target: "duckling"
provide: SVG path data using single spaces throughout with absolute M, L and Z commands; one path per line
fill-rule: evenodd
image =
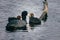
M 41 20 L 33 16 L 35 15 L 32 13 L 30 13 L 29 22 L 30 25 L 34 25 L 41 24 Z

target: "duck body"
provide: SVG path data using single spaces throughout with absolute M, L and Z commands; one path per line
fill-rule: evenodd
M 18 19 L 14 17 L 10 17 L 9 19 L 8 17 L 8 23 L 6 27 L 6 30 L 9 31 L 13 31 L 19 29 L 24 29 L 22 30 L 26 29 L 26 22 L 23 20 L 18 20 Z
M 30 17 L 29 20 L 29 24 L 32 25 L 36 25 L 41 24 L 41 22 L 38 18 L 34 17 Z

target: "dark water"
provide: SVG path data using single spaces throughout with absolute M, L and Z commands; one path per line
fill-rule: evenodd
M 17 17 L 15 16 L 20 15 L 23 10 L 27 10 L 29 13 L 33 12 L 37 18 L 38 17 L 41 15 L 43 6 L 42 4 L 42 0 L 36 0 L 38 1 L 34 0 L 25 0 L 27 1 L 23 0 L 0 0 L 0 40 L 60 40 L 60 0 L 48 0 L 48 9 L 49 7 L 48 12 L 48 18 L 46 22 L 45 23 L 41 23 L 43 24 L 41 25 L 36 26 L 32 31 L 29 27 L 28 30 L 30 32 L 22 32 L 18 31 L 9 33 L 5 31 L 5 26 L 7 25 L 8 21 L 7 22 L 8 18 L 9 17 L 13 16 Z M 27 18 L 29 21 L 28 17 L 27 15 Z

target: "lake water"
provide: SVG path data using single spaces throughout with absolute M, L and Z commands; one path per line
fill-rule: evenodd
M 41 13 L 42 13 L 43 5 L 42 1 L 44 0 L 0 0 L 0 40 L 60 40 L 60 0 L 48 0 L 48 18 L 46 22 L 41 25 L 37 25 L 36 28 L 35 26 L 33 30 L 29 29 L 28 31 L 30 32 L 19 32 L 21 31 L 12 32 L 10 33 L 5 31 L 5 26 L 7 25 L 8 21 L 7 20 L 9 19 L 7 18 L 12 16 L 16 17 L 17 15 L 21 15 L 21 13 L 23 10 L 27 10 L 29 14 L 30 12 L 31 14 L 31 12 L 35 14 L 35 17 L 40 17 Z M 29 18 L 28 20 L 29 17 L 27 16 L 28 21 L 27 19 L 28 22 Z

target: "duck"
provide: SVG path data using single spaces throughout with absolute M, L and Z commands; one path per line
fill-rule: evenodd
M 31 27 L 32 26 L 36 25 L 41 24 L 41 20 L 38 18 L 33 16 L 35 15 L 32 13 L 30 13 L 29 19 L 29 23 Z
M 23 11 L 21 15 L 22 16 L 22 20 L 26 21 L 27 24 L 26 17 L 28 13 L 27 11 Z
M 8 23 L 6 27 L 6 30 L 9 31 L 14 31 L 19 29 L 20 30 L 27 30 L 26 26 L 26 22 L 27 21 L 21 20 L 21 16 L 17 16 L 17 18 L 13 17 L 9 17 L 8 19 Z
M 44 6 L 42 14 L 39 18 L 40 19 L 45 22 L 47 21 L 48 15 L 48 4 L 47 0 L 44 1 Z

